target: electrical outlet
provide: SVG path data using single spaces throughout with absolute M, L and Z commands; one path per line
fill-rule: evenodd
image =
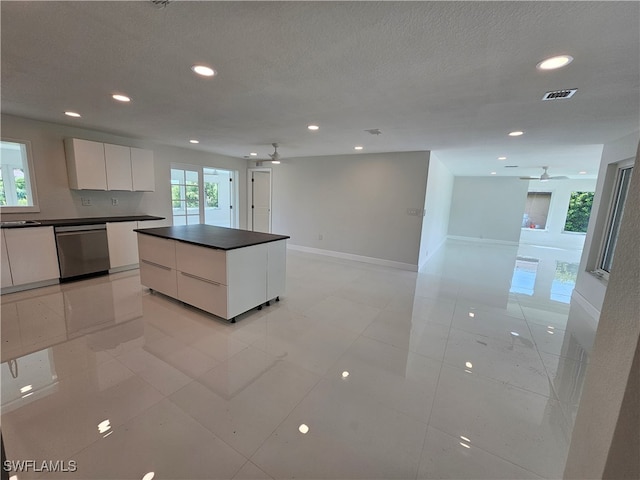
M 114 206 L 118 205 L 118 199 L 114 197 L 112 198 L 111 199 L 112 205 Z
M 83 197 L 82 196 L 81 201 L 82 206 L 90 206 L 92 205 L 91 198 L 89 197 Z

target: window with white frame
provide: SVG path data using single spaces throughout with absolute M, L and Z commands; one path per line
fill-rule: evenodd
M 207 167 L 177 164 L 171 164 L 171 188 L 173 225 L 206 224 L 234 228 L 237 224 L 237 213 L 233 206 L 236 202 L 236 192 L 234 187 L 236 172 Z
M 1 139 L 0 144 L 0 207 L 3 213 L 34 212 L 39 212 L 36 190 L 34 171 L 31 156 L 30 145 L 28 141 L 8 139 Z
M 598 261 L 596 272 L 607 278 L 611 271 L 613 264 L 614 255 L 624 211 L 628 191 L 633 170 L 633 164 L 623 164 L 618 168 L 615 180 L 606 228 Z

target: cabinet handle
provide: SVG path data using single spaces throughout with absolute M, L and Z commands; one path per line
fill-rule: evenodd
M 180 272 L 182 275 L 191 278 L 202 281 L 208 283 L 218 286 L 220 286 L 223 284 L 207 279 L 191 274 L 184 272 Z
M 141 261 L 146 264 L 163 269 L 169 271 L 171 270 L 171 268 L 166 266 L 162 265 L 146 260 L 142 259 Z

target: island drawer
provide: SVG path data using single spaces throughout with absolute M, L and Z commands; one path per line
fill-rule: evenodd
M 177 294 L 177 290 L 176 271 L 169 267 L 155 263 L 145 259 L 141 259 L 139 264 L 140 268 L 140 276 L 141 284 L 151 289 L 175 298 Z
M 200 278 L 185 272 L 178 272 L 177 276 L 178 292 L 178 299 L 181 301 L 223 318 L 228 319 L 227 312 L 227 286 L 223 284 Z
M 222 250 L 204 247 L 199 246 L 182 242 L 176 242 L 176 258 L 177 270 L 187 273 L 200 278 L 222 284 L 227 286 L 227 276 L 226 251 Z
M 176 252 L 175 241 L 170 239 L 166 239 L 145 234 L 138 233 L 138 247 L 140 260 L 147 260 L 152 263 L 176 269 Z

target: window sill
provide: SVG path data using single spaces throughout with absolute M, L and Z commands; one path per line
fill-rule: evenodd
M 563 234 L 573 235 L 586 236 L 586 232 L 577 232 L 565 231 L 560 232 Z
M 538 229 L 525 227 L 521 227 L 522 232 L 523 231 L 528 231 L 543 232 L 547 232 L 550 230 L 546 229 Z

